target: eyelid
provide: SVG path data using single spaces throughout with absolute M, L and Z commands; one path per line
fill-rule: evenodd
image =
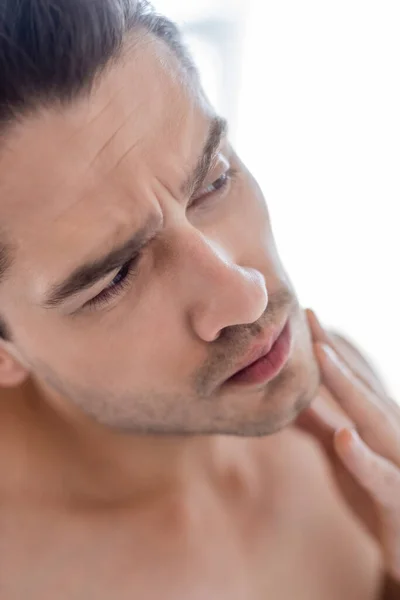
M 220 152 L 215 158 L 204 181 L 197 191 L 190 198 L 191 202 L 195 201 L 203 195 L 205 189 L 215 182 L 225 174 L 229 174 L 231 170 L 231 164 L 228 158 Z M 218 166 L 217 174 L 215 172 Z
M 231 191 L 235 181 L 239 173 L 238 169 L 234 167 L 231 167 L 221 175 L 218 179 L 214 180 L 214 183 L 220 179 L 225 175 L 225 180 L 220 187 L 212 191 L 208 191 L 206 190 L 191 201 L 187 208 L 189 210 L 193 209 L 194 210 L 208 204 L 208 200 L 218 200 L 223 198 L 228 195 Z
M 123 264 L 115 268 L 90 288 L 89 288 L 80 294 L 78 293 L 75 297 L 74 306 L 66 312 L 70 317 L 78 316 L 90 310 L 90 303 L 94 301 L 99 296 L 107 289 L 124 267 L 129 264 L 133 265 L 138 262 L 143 251 L 138 254 L 136 251 L 134 257 Z M 95 293 L 93 292 L 97 289 L 99 290 Z M 93 310 L 96 308 L 94 305 Z
M 135 261 L 138 257 L 140 253 L 136 253 L 133 257 L 127 261 L 115 267 L 90 287 L 83 291 L 79 294 L 76 295 L 79 297 L 87 297 L 89 299 L 80 304 L 80 308 L 84 307 L 87 303 L 101 294 L 111 284 L 118 274 L 127 264 Z M 95 294 L 93 291 L 97 289 L 98 290 Z
M 84 313 L 103 309 L 107 307 L 107 305 L 112 303 L 113 299 L 123 295 L 124 291 L 128 289 L 130 286 L 137 273 L 139 263 L 141 256 L 136 256 L 135 258 L 121 266 L 116 273 L 113 279 L 108 286 L 104 287 L 100 292 L 87 301 L 80 307 L 79 312 Z M 110 287 L 110 285 L 114 280 L 124 269 L 127 269 L 127 274 L 121 282 Z

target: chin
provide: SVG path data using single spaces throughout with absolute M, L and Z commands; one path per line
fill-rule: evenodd
M 268 390 L 266 390 L 263 399 L 265 414 L 265 418 L 264 425 L 266 434 L 276 432 L 288 426 L 294 422 L 302 411 L 307 408 L 315 397 L 320 383 L 320 377 L 317 365 L 313 357 L 306 363 L 289 364 L 271 384 Z M 263 423 L 259 423 L 261 428 Z
M 288 362 L 279 374 L 271 381 L 260 388 L 249 389 L 243 388 L 226 398 L 224 404 L 227 430 L 223 433 L 253 437 L 269 435 L 277 432 L 293 423 L 302 411 L 306 409 L 315 397 L 320 383 L 319 370 L 313 353 L 311 344 L 307 338 L 305 343 L 292 354 Z M 221 424 L 225 419 L 218 419 Z

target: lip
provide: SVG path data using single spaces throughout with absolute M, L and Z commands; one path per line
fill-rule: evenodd
M 290 320 L 288 317 L 285 322 L 273 328 L 265 329 L 248 353 L 245 359 L 238 365 L 233 373 L 225 381 L 226 384 L 244 383 L 246 384 L 257 383 L 265 383 L 275 377 L 287 361 L 290 353 L 291 341 Z
M 231 376 L 235 375 L 238 372 L 246 368 L 270 352 L 273 346 L 285 327 L 288 321 L 286 320 L 280 327 L 276 327 L 273 329 L 265 329 L 258 340 L 253 346 L 247 355 L 245 360 L 235 369 Z

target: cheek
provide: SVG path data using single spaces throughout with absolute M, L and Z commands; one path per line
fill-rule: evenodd
M 293 382 L 300 392 L 310 397 L 314 394 L 319 382 L 319 370 L 313 352 L 312 342 L 304 312 L 296 301 L 291 319 L 292 339 L 292 352 L 290 362 L 290 367 L 294 376 Z
M 319 383 L 319 369 L 314 355 L 311 337 L 306 319 L 305 320 L 304 312 L 297 303 L 296 310 L 296 314 L 292 322 L 293 342 L 293 359 L 301 367 L 300 370 L 308 381 Z
M 89 387 L 100 386 L 104 389 L 112 390 L 116 395 L 128 392 L 147 393 L 151 390 L 155 392 L 173 389 L 181 390 L 195 368 L 197 359 L 194 355 L 191 342 L 186 329 L 179 300 L 171 288 L 171 283 L 167 277 L 154 281 L 150 291 L 135 310 L 130 310 L 128 303 L 121 312 L 121 316 L 113 326 L 101 327 L 100 323 L 96 330 L 85 331 L 84 335 L 69 341 L 75 346 L 75 354 L 71 355 L 71 345 L 66 362 L 57 361 L 67 378 L 69 373 L 73 379 Z

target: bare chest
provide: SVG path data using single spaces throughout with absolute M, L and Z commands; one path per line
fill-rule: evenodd
M 252 515 L 246 515 L 235 522 L 221 514 L 218 519 L 199 507 L 190 507 L 183 517 L 179 511 L 169 510 L 150 515 L 145 511 L 133 517 L 120 513 L 112 519 L 105 515 L 91 515 L 86 518 L 63 520 L 55 515 L 42 519 L 31 514 L 10 516 L 3 524 L 0 545 L 0 597 L 4 600 L 79 600 L 132 600 L 138 598 L 142 600 L 267 600 L 315 600 L 373 600 L 377 598 L 378 574 L 378 560 L 366 537 L 347 515 L 342 514 L 324 498 L 314 507 L 307 508 L 307 495 L 298 490 L 298 497 L 280 502 L 269 499 L 268 511 L 272 518 L 264 518 L 262 509 L 256 506 Z
M 211 493 L 196 489 L 182 501 L 181 496 L 115 510 L 90 508 L 72 513 L 26 507 L 18 509 L 13 505 L 0 509 L 0 600 L 128 600 L 272 600 L 377 600 L 379 580 L 379 556 L 370 539 L 341 502 L 323 460 L 314 447 L 292 435 L 285 435 L 274 441 L 268 464 L 264 463 L 264 453 L 254 452 L 243 468 L 235 467 L 240 461 L 235 459 L 229 476 Z

